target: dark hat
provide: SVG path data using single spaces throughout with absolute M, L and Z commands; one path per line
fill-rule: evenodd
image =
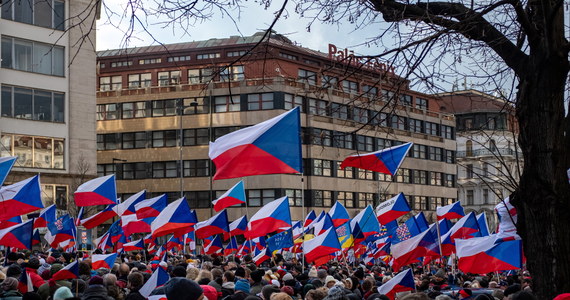
M 176 277 L 169 280 L 164 286 L 167 298 L 167 299 L 171 300 L 198 300 L 203 293 L 203 289 L 195 282 L 189 279 L 181 277 Z

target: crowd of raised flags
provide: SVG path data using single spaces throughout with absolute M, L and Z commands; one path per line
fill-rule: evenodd
M 304 220 L 292 221 L 288 197 L 277 199 L 262 207 L 250 217 L 246 215 L 233 221 L 228 219 L 227 208 L 246 203 L 244 184 L 241 180 L 211 204 L 218 213 L 206 220 L 199 220 L 184 197 L 169 204 L 165 195 L 147 199 L 144 190 L 123 201 L 118 201 L 114 174 L 97 178 L 80 185 L 74 195 L 75 204 L 82 209 L 76 217 L 66 214 L 57 218 L 55 206 L 44 207 L 41 198 L 39 175 L 0 189 L 0 245 L 14 249 L 32 249 L 33 245 L 40 243 L 38 228 L 46 228 L 45 239 L 51 248 L 72 251 L 77 249 L 77 227 L 94 228 L 117 216 L 117 220 L 95 242 L 95 247 L 106 254 L 92 256 L 94 266 L 111 266 L 119 254 L 131 251 L 147 251 L 161 258 L 169 251 L 197 253 L 196 244 L 202 245 L 198 253 L 243 256 L 250 255 L 257 266 L 269 260 L 277 253 L 288 253 L 311 265 L 319 266 L 331 261 L 347 264 L 362 262 L 369 264 L 390 266 L 396 272 L 408 265 L 447 261 L 457 257 L 459 269 L 465 272 L 482 273 L 521 269 L 523 259 L 521 243 L 514 226 L 516 212 L 507 199 L 496 206 L 501 226 L 491 235 L 484 215 L 465 214 L 459 202 L 437 208 L 437 222 L 430 225 L 422 211 L 413 216 L 404 194 L 400 194 L 379 204 L 375 209 L 368 205 L 353 218 L 339 201 L 327 212 L 310 211 Z M 210 156 L 216 165 L 215 180 L 276 173 L 302 173 L 299 113 L 298 108 L 259 124 L 222 136 L 210 145 Z M 341 163 L 343 168 L 349 166 L 395 175 L 412 144 L 407 143 L 377 152 L 350 156 Z M 0 158 L 0 185 L 16 161 L 16 157 Z M 104 209 L 91 216 L 83 216 L 84 207 L 105 205 Z M 39 217 L 25 221 L 20 217 L 39 210 Z M 62 269 L 71 274 L 76 266 L 70 264 Z M 161 237 L 169 237 L 165 243 L 159 243 Z M 404 222 L 397 222 L 406 215 L 410 217 Z

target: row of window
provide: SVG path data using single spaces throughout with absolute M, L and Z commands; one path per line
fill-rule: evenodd
M 5 68 L 56 76 L 64 76 L 65 59 L 64 52 L 64 47 L 44 43 L 5 36 L 1 37 L 1 67 Z
M 0 157 L 11 156 L 19 156 L 15 166 L 22 167 L 53 169 L 65 169 L 65 143 L 64 139 L 45 137 L 10 134 L 3 133 L 0 138 Z
M 0 112 L 2 117 L 6 117 L 62 123 L 65 122 L 65 94 L 51 91 L 5 85 L 1 85 L 1 101 Z
M 158 162 L 143 162 L 112 164 L 97 164 L 97 171 L 99 176 L 104 176 L 112 174 L 117 174 L 117 179 L 124 180 L 144 179 L 157 178 L 175 178 L 180 177 L 180 165 L 179 161 L 162 161 Z M 214 173 L 210 171 L 214 168 L 214 166 L 209 159 L 202 159 L 200 160 L 184 160 L 182 163 L 182 167 L 183 177 L 206 177 Z
M 466 114 L 460 115 L 456 117 L 457 130 L 463 130 L 467 131 L 476 130 L 503 130 L 507 129 L 507 124 L 506 113 L 475 113 L 471 114 Z
M 213 53 L 206 53 L 196 54 L 196 60 L 216 59 L 222 56 L 218 51 Z M 166 58 L 166 62 L 171 62 L 192 61 L 192 55 L 180 55 L 178 56 L 170 56 Z M 149 58 L 145 59 L 139 59 L 137 64 L 142 65 L 155 64 L 162 63 L 163 59 L 161 58 Z M 130 66 L 133 65 L 133 61 L 115 61 L 117 62 L 112 62 L 108 65 L 113 68 L 118 67 Z M 241 50 L 237 51 L 226 51 L 226 57 L 238 57 L 242 56 L 246 54 L 246 50 Z M 102 63 L 101 65 L 102 69 L 106 67 L 106 63 Z
M 21 0 L 2 0 L 0 7 L 2 19 L 10 20 L 58 30 L 64 30 L 65 18 L 65 2 L 62 0 L 34 0 L 36 1 L 29 0 L 25 1 Z

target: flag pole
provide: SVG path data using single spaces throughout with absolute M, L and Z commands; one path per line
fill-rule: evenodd
M 443 255 L 441 241 L 441 235 L 440 230 L 439 221 L 436 214 L 436 226 L 438 238 L 438 244 L 440 255 L 443 261 Z
M 304 226 L 305 220 L 305 206 L 304 187 L 304 174 L 300 172 L 301 178 L 301 193 L 302 213 L 302 220 L 301 218 L 302 226 L 302 246 L 304 250 L 305 236 L 305 224 Z M 304 274 L 305 266 L 305 257 L 303 252 L 302 263 L 302 271 Z

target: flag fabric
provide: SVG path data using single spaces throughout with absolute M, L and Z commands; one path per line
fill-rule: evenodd
M 80 185 L 74 194 L 74 199 L 77 206 L 86 206 L 117 204 L 117 198 L 115 176 L 114 174 L 93 179 Z
M 226 240 L 231 236 L 229 235 L 234 236 L 241 235 L 245 233 L 247 229 L 248 220 L 246 214 L 238 219 L 230 223 L 228 227 L 229 228 L 229 232 L 224 233 L 224 240 Z
M 474 212 L 471 212 L 456 223 L 452 226 L 446 234 L 441 236 L 441 243 L 442 247 L 443 255 L 450 255 L 455 249 L 455 239 L 468 239 L 473 237 L 478 236 L 479 230 L 479 226 L 476 218 Z
M 402 163 L 413 143 L 409 142 L 404 144 L 371 153 L 351 155 L 344 159 L 340 167 L 343 169 L 347 167 L 352 167 L 374 171 L 394 176 Z
M 289 204 L 289 198 L 286 196 L 271 202 L 260 208 L 258 212 L 253 215 L 249 221 L 247 230 L 245 233 L 245 237 L 249 239 L 257 237 L 263 236 L 274 231 L 290 228 L 292 224 L 291 220 Z
M 514 270 L 520 269 L 522 265 L 522 241 L 517 239 L 506 241 L 501 239 L 497 240 L 497 235 L 488 235 L 490 236 L 479 237 L 466 240 L 460 239 L 456 240 L 457 257 L 459 257 L 458 268 L 465 273 L 488 273 L 497 271 Z
M 192 230 L 193 226 L 197 221 L 191 212 L 185 197 L 173 202 L 166 207 L 151 224 L 151 232 L 153 237 L 158 237 L 173 233 L 180 236 Z
M 40 211 L 39 216 L 34 221 L 34 228 L 47 227 L 47 224 L 51 222 L 55 222 L 57 218 L 56 217 L 56 206 L 57 205 L 53 204 L 47 207 L 46 207 Z
M 41 243 L 41 238 L 40 236 L 39 229 L 35 228 L 32 235 L 32 239 L 31 244 L 32 246 L 37 245 Z
M 217 214 L 205 221 L 199 222 L 194 225 L 195 230 L 195 234 L 196 238 L 202 239 L 208 237 L 218 234 L 221 234 L 229 232 L 228 223 L 227 211 L 223 209 L 223 211 Z
M 216 237 L 209 237 L 204 239 L 204 247 L 203 249 L 205 254 L 210 255 L 215 253 L 223 249 L 222 242 L 219 236 L 214 236 Z
M 318 235 L 323 233 L 329 229 L 334 227 L 333 221 L 332 220 L 328 213 L 327 213 L 323 211 L 319 217 L 315 222 L 313 227 L 314 231 L 314 235 Z
M 52 277 L 51 279 L 55 281 L 61 280 L 78 278 L 79 276 L 79 265 L 78 260 L 76 260 L 55 273 Z
M 422 232 L 427 229 L 429 228 L 429 224 L 423 212 L 421 210 L 419 213 L 414 216 L 416 223 L 417 227 L 418 227 L 420 232 Z
M 158 267 L 153 273 L 146 283 L 140 288 L 139 293 L 145 298 L 149 298 L 149 297 L 153 290 L 154 290 L 159 287 L 164 285 L 170 278 L 170 277 L 164 268 Z
M 245 203 L 246 199 L 244 185 L 243 181 L 239 181 L 239 182 L 227 191 L 216 200 L 212 201 L 213 207 L 216 212 L 221 211 L 222 209 L 236 205 Z
M 210 143 L 209 156 L 216 166 L 216 171 L 213 180 L 233 178 L 256 175 L 273 174 L 302 173 L 300 108 L 296 107 L 288 112 L 253 126 L 238 130 L 223 136 Z
M 17 225 L 22 223 L 22 219 L 21 216 L 17 216 L 9 219 L 8 220 L 0 221 L 0 229 L 3 229 Z
M 329 229 L 325 232 L 308 241 L 305 241 L 303 245 L 303 251 L 305 258 L 308 262 L 313 262 L 317 259 L 321 257 L 335 253 L 337 251 L 342 250 L 337 236 L 334 227 Z
M 458 201 L 451 204 L 441 207 L 437 207 L 436 210 L 438 220 L 445 219 L 457 219 L 461 218 L 465 215 L 463 207 L 461 205 L 460 201 Z
M 314 210 L 310 210 L 312 211 L 306 216 L 303 227 L 308 228 L 310 228 L 311 224 L 314 222 L 317 217 L 315 212 Z
M 350 247 L 354 245 L 354 239 L 351 230 L 350 225 L 347 221 L 347 223 L 343 224 L 335 229 L 337 235 L 342 249 L 345 249 Z
M 102 268 L 111 269 L 114 265 L 115 261 L 117 257 L 117 253 L 113 253 L 111 254 L 93 254 L 91 258 L 92 269 L 95 270 Z
M 502 238 L 509 238 L 513 237 L 515 238 L 519 238 L 517 232 L 516 226 L 517 220 L 517 214 L 516 209 L 510 202 L 510 198 L 508 197 L 502 201 L 495 206 L 495 211 L 497 214 L 499 222 L 496 232 Z
M 270 250 L 267 248 L 265 248 L 261 250 L 256 249 L 254 252 L 253 260 L 256 265 L 258 266 L 265 261 L 271 258 L 272 256 Z
M 120 217 L 121 222 L 121 226 L 123 231 L 126 236 L 130 236 L 131 234 L 138 233 L 142 233 L 151 232 L 151 228 L 149 224 L 143 220 L 138 219 L 136 214 L 125 214 Z
M 33 224 L 33 220 L 28 220 L 28 221 L 0 230 L 0 245 L 7 247 L 12 247 L 20 249 L 31 249 L 32 244 Z
M 152 222 L 160 213 L 162 211 L 166 208 L 167 204 L 167 197 L 165 193 L 161 195 L 153 198 L 147 199 L 135 204 L 136 217 L 140 220 L 146 220 L 144 221 L 150 220 Z
M 135 205 L 145 200 L 146 198 L 146 190 L 143 190 L 131 196 L 117 205 L 114 209 L 118 216 L 128 215 L 137 213 L 136 212 Z
M 394 271 L 398 271 L 400 267 L 415 262 L 418 258 L 426 256 L 433 257 L 439 256 L 439 245 L 437 239 L 438 237 L 435 225 L 431 225 L 429 229 L 409 239 L 396 244 L 392 244 L 391 251 L 394 258 L 393 267 Z
M 225 256 L 226 255 L 229 255 L 237 252 L 238 250 L 238 245 L 235 236 L 230 237 L 230 241 L 226 247 L 225 247 L 223 252 Z
M 282 232 L 274 235 L 266 240 L 267 246 L 271 252 L 285 248 L 291 247 L 294 245 L 292 235 L 292 229 L 288 229 L 288 230 Z
M 29 271 L 24 270 L 21 274 L 18 280 L 18 282 L 19 280 L 18 289 L 21 293 L 32 292 L 34 291 L 34 287 L 32 279 L 31 279 Z M 43 279 L 41 282 L 43 283 Z
M 335 227 L 338 227 L 348 222 L 350 219 L 348 212 L 342 203 L 338 201 L 337 200 L 328 213 L 330 216 Z
M 48 223 L 47 229 L 48 229 L 44 237 L 49 244 L 52 248 L 56 248 L 59 243 L 72 239 L 75 239 L 76 227 L 75 229 L 74 219 L 68 215 L 64 215 L 52 223 Z
M 378 289 L 378 293 L 385 295 L 392 300 L 394 300 L 396 293 L 408 291 L 415 291 L 415 284 L 412 269 L 408 269 L 401 272 L 385 283 L 381 285 Z
M 95 227 L 101 224 L 117 215 L 117 214 L 114 209 L 116 205 L 112 204 L 106 207 L 106 208 L 90 217 L 83 219 L 79 221 L 80 225 L 84 226 L 86 229 L 90 229 Z
M 411 209 L 403 193 L 400 193 L 394 197 L 387 200 L 379 204 L 376 208 L 376 215 L 378 220 L 380 224 L 384 225 L 389 223 L 406 214 L 411 211 Z
M 366 237 L 378 233 L 380 230 L 380 226 L 372 208 L 369 204 L 366 208 L 361 211 L 351 220 L 350 224 L 352 229 L 356 228 L 354 223 L 358 223 L 360 229 L 365 238 Z
M 142 239 L 137 240 L 133 241 L 123 244 L 123 251 L 127 252 L 132 251 L 144 250 L 144 242 L 145 241 Z
M 0 188 L 0 220 L 7 220 L 13 217 L 22 215 L 44 208 L 41 198 L 41 190 L 39 178 L 39 174 L 35 176 L 22 181 L 6 186 Z
M 0 157 L 0 186 L 2 186 L 5 181 L 14 164 L 18 157 L 16 156 L 11 156 L 7 157 Z
M 171 250 L 175 248 L 182 249 L 184 246 L 184 237 L 180 238 L 173 236 L 171 236 L 165 245 L 166 249 L 167 250 Z
M 479 226 L 480 234 L 482 236 L 487 236 L 490 234 L 489 229 L 487 222 L 486 213 L 484 212 L 481 213 L 476 216 L 476 218 Z

